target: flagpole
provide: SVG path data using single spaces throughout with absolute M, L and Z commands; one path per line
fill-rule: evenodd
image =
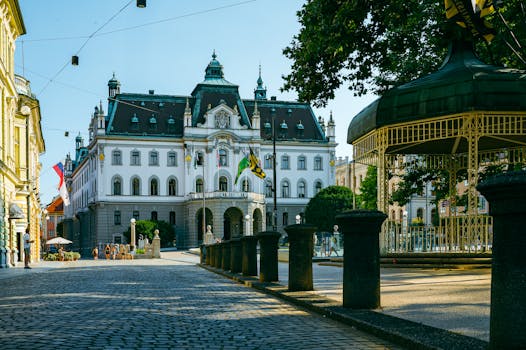
M 204 153 L 202 158 L 203 178 L 203 221 L 202 225 L 203 235 L 203 239 L 204 239 L 206 232 L 206 215 L 205 196 L 205 164 Z

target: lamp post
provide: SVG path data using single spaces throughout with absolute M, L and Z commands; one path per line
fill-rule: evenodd
M 248 214 L 246 214 L 244 218 L 245 218 L 246 226 L 246 232 L 245 236 L 253 235 L 250 232 L 250 215 Z
M 272 134 L 273 150 L 273 154 L 272 158 L 273 162 L 272 169 L 273 167 L 273 224 L 273 231 L 277 231 L 277 183 L 276 160 L 276 125 L 275 127 L 276 112 L 275 108 L 271 108 L 272 126 Z
M 131 234 L 130 245 L 130 252 L 134 252 L 135 250 L 136 229 L 136 220 L 135 218 L 131 218 L 130 223 Z

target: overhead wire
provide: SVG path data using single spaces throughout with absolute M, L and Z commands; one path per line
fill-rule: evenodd
M 90 35 L 88 37 L 82 45 L 78 50 L 75 55 L 78 55 L 81 51 L 86 45 L 93 36 L 108 24 L 115 18 L 135 0 L 130 0 L 127 4 L 120 9 L 113 15 L 103 24 Z M 53 81 L 69 64 L 69 58 L 66 62 L 44 86 L 39 92 L 38 95 L 42 94 Z

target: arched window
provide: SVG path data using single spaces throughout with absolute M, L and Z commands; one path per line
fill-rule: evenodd
M 219 166 L 223 167 L 224 166 L 228 166 L 228 155 L 226 150 L 222 149 L 220 149 L 219 152 Z
M 424 212 L 423 208 L 418 208 L 417 211 L 417 217 L 421 219 L 423 218 L 423 212 Z
M 156 151 L 151 151 L 149 154 L 149 165 L 151 166 L 155 166 L 159 165 L 159 159 L 158 152 Z
M 306 170 L 306 157 L 304 156 L 299 156 L 298 159 L 298 167 L 297 165 L 298 170 Z
M 173 178 L 168 181 L 168 195 L 171 196 L 176 196 L 177 194 L 177 184 L 176 179 L 173 179 Z
M 159 195 L 159 191 L 158 180 L 155 178 L 154 178 L 150 180 L 150 194 L 151 196 L 155 196 Z
M 219 179 L 219 191 L 223 191 L 224 192 L 228 191 L 228 181 L 226 177 L 225 176 L 221 176 Z
M 306 196 L 306 185 L 304 181 L 299 181 L 298 186 L 298 197 L 301 198 L 305 198 Z
M 198 193 L 203 192 L 203 179 L 197 179 L 196 182 L 196 192 Z
M 282 193 L 281 193 L 283 198 L 289 198 L 290 196 L 290 187 L 289 182 L 285 180 L 282 184 Z
M 321 181 L 316 181 L 315 186 L 315 195 L 319 193 L 320 192 L 322 188 L 322 184 Z
M 115 178 L 113 181 L 113 195 L 122 195 L 122 183 L 120 178 Z
M 136 177 L 132 179 L 132 195 L 136 195 L 135 196 L 142 194 L 140 192 L 140 182 L 139 178 Z
M 268 179 L 265 183 L 265 196 L 268 197 L 272 197 L 273 195 L 273 186 L 271 181 L 269 180 Z

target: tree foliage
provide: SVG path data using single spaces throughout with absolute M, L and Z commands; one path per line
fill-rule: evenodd
M 161 240 L 161 247 L 165 247 L 170 246 L 174 239 L 174 230 L 172 226 L 165 221 L 138 220 L 136 222 L 136 240 L 141 233 L 145 238 L 146 236 L 151 243 L 155 235 L 154 233 L 155 229 L 159 229 L 159 236 Z M 130 242 L 131 236 L 131 227 L 129 227 L 123 234 L 129 243 Z
M 377 182 L 377 167 L 373 166 L 368 166 L 366 175 L 360 185 L 359 207 L 363 209 L 370 209 L 372 210 L 377 209 L 377 195 L 378 191 Z
M 315 197 L 310 199 L 305 211 L 305 218 L 306 222 L 315 226 L 321 231 L 332 232 L 333 226 L 335 223 L 335 216 L 340 213 L 347 210 L 353 209 L 353 193 L 349 188 L 341 186 L 330 186 L 320 191 Z
M 297 14 L 301 28 L 288 47 L 283 50 L 284 55 L 293 61 L 291 73 L 283 77 L 285 81 L 282 91 L 296 90 L 300 100 L 310 102 L 318 107 L 326 105 L 340 86 L 345 85 L 358 96 L 370 91 L 379 94 L 394 86 L 408 82 L 438 69 L 446 55 L 450 38 L 466 37 L 474 40 L 477 54 L 487 63 L 516 68 L 526 68 L 526 64 L 513 51 L 510 46 L 519 54 L 526 58 L 521 46 L 526 47 L 526 17 L 523 2 L 519 0 L 507 0 L 499 5 L 498 12 L 485 18 L 496 30 L 497 34 L 489 46 L 480 38 L 474 38 L 458 25 L 446 21 L 444 2 L 433 0 L 309 0 Z M 509 29 L 521 43 L 516 42 Z

